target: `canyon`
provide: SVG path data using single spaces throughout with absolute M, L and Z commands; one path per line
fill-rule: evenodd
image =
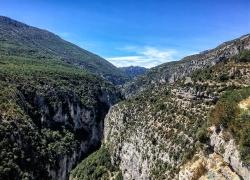
M 250 145 L 249 118 L 250 110 L 248 101 L 250 96 L 250 34 L 246 35 L 224 43 L 213 49 L 183 58 L 179 61 L 165 63 L 150 69 L 146 69 L 138 67 L 118 68 L 102 58 L 62 39 L 53 33 L 24 24 L 6 17 L 0 16 L 0 140 L 0 179 L 69 179 L 74 180 L 91 179 L 181 179 L 185 180 L 194 179 L 241 179 L 248 180 L 250 176 Z

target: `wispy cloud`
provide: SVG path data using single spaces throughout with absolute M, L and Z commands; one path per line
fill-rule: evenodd
M 67 32 L 59 32 L 57 33 L 60 37 L 65 38 L 69 38 L 71 35 L 71 33 Z
M 172 49 L 161 49 L 154 47 L 146 46 L 148 47 L 146 47 L 126 46 L 128 47 L 120 48 L 120 49 L 131 53 L 135 55 L 122 56 L 116 57 L 111 57 L 105 58 L 115 65 L 119 67 L 126 66 L 132 66 L 130 65 L 137 66 L 141 66 L 145 67 L 150 68 L 163 63 L 168 62 L 175 60 L 173 55 L 177 54 L 177 51 Z

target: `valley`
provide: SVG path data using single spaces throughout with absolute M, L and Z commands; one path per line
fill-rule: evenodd
M 62 39 L 53 33 L 27 25 L 9 18 L 1 16 L 0 21 L 0 163 L 0 179 L 61 179 L 82 180 L 105 179 L 127 180 L 134 179 L 178 179 L 182 180 L 201 179 L 241 179 L 248 180 L 250 176 L 250 125 L 249 121 L 250 115 L 249 99 L 250 95 L 250 35 L 248 34 L 220 45 L 213 49 L 172 62 L 167 63 L 148 69 L 137 67 L 118 68 L 102 58 Z
M 249 46 L 250 35 L 246 35 L 238 39 L 222 44 L 215 49 L 200 55 L 194 55 L 195 59 L 189 62 L 186 57 L 180 62 L 165 64 L 164 66 L 178 69 L 175 73 L 173 78 L 169 77 L 161 66 L 152 69 L 144 76 L 140 77 L 131 83 L 125 84 L 125 90 L 128 87 L 134 91 L 139 91 L 137 95 L 127 95 L 128 99 L 117 104 L 112 107 L 105 119 L 103 148 L 107 148 L 110 154 L 111 162 L 120 169 L 119 173 L 123 174 L 123 179 L 249 179 L 249 173 L 248 157 L 249 149 L 249 138 L 248 128 L 249 110 L 247 107 L 243 113 L 245 119 L 238 120 L 238 116 L 239 111 L 234 111 L 233 102 L 230 101 L 234 98 L 237 103 L 245 103 L 250 95 L 249 89 L 250 81 Z M 136 88 L 143 78 L 147 78 L 163 77 L 160 79 L 143 82 L 147 87 L 138 90 Z M 110 177 L 105 170 L 99 176 L 108 179 L 117 178 L 117 168 Z M 231 100 L 224 106 L 220 106 L 221 102 L 225 96 L 229 96 L 228 100 Z M 74 177 L 81 177 L 81 171 L 75 169 L 72 175 Z M 222 123 L 224 120 L 232 125 Z M 155 76 L 150 75 L 157 72 Z

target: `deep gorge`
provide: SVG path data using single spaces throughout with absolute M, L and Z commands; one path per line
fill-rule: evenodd
M 30 26 L 0 15 L 0 179 L 14 180 L 53 179 L 88 180 L 99 179 L 103 180 L 160 179 L 178 179 L 182 180 L 215 178 L 211 180 L 232 179 L 238 180 L 242 178 L 248 180 L 250 173 L 250 125 L 249 121 L 250 113 L 250 35 L 248 34 L 233 40 L 223 43 L 215 48 L 194 55 L 188 56 L 178 61 L 168 62 L 150 69 L 135 67 L 118 68 L 99 56 L 92 53 L 64 40 L 51 32 Z
M 68 150 L 66 145 L 66 154 L 58 154 L 53 165 L 49 163 L 45 165 L 48 172 L 48 177 L 55 179 L 68 179 L 69 173 L 73 167 L 85 157 L 96 150 L 101 146 L 101 141 L 103 137 L 103 131 L 104 119 L 111 105 L 120 98 L 100 91 L 96 101 L 96 105 L 90 108 L 81 103 L 79 96 L 70 93 L 58 92 L 50 90 L 43 95 L 36 92 L 35 93 L 29 92 L 22 92 L 19 96 L 24 98 L 20 99 L 20 105 L 32 120 L 40 131 L 45 129 L 54 132 L 60 132 L 65 131 L 73 135 L 74 135 L 75 149 Z

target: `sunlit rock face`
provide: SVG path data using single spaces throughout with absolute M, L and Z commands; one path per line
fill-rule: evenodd
M 250 176 L 250 168 L 241 161 L 239 151 L 234 139 L 229 139 L 225 140 L 223 133 L 223 130 L 217 130 L 214 126 L 209 128 L 210 134 L 210 145 L 213 151 L 209 154 L 205 154 L 202 152 L 195 154 L 194 157 L 180 168 L 179 177 L 180 180 L 200 179 L 203 180 L 222 180 L 230 179 L 239 180 L 241 179 L 248 180 Z
M 227 164 L 219 154 L 213 153 L 208 156 L 205 156 L 201 154 L 196 154 L 193 159 L 193 160 L 186 164 L 182 167 L 179 173 L 179 180 L 189 180 L 193 179 L 208 180 L 224 180 L 229 179 L 240 180 L 240 176 L 235 173 L 235 172 L 231 170 L 230 165 Z
M 242 162 L 240 158 L 240 154 L 237 146 L 234 139 L 231 139 L 226 141 L 224 137 L 223 139 L 223 130 L 222 130 L 218 132 L 216 130 L 214 127 L 212 127 L 213 133 L 210 138 L 211 140 L 211 146 L 213 146 L 215 152 L 221 155 L 224 161 L 229 164 L 232 168 L 238 175 L 244 179 L 249 179 L 250 175 L 250 167 L 246 165 Z

